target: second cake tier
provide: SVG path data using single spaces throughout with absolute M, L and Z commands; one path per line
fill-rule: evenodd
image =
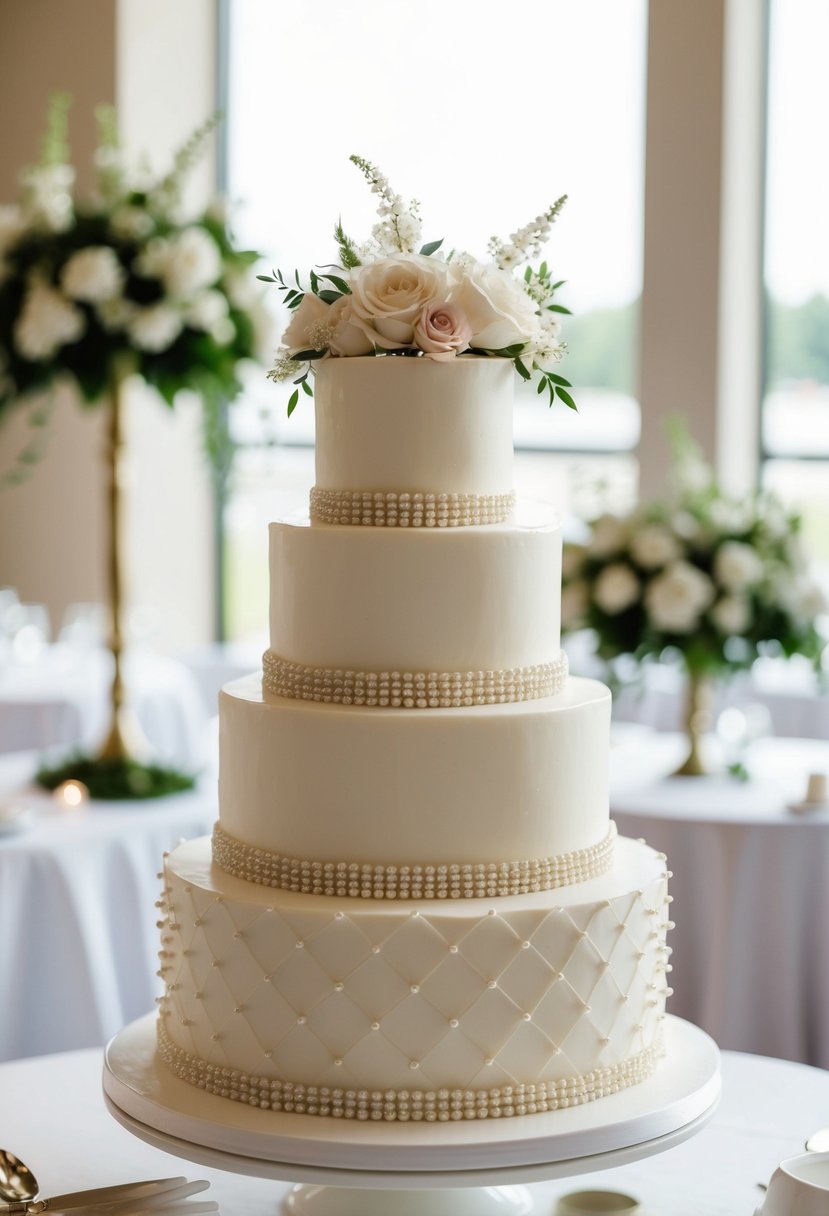
M 270 525 L 270 647 L 278 659 L 312 668 L 354 672 L 505 673 L 560 661 L 561 528 L 552 510 L 543 504 L 521 504 L 514 520 L 490 526 L 437 529 L 369 528 L 359 526 L 311 524 L 304 518 Z
M 261 680 L 255 674 L 227 685 L 220 697 L 220 830 L 233 842 L 251 849 L 301 863 L 382 867 L 442 866 L 448 876 L 452 866 L 501 866 L 508 889 L 519 890 L 511 880 L 521 863 L 536 863 L 545 873 L 560 869 L 560 881 L 573 882 L 601 866 L 609 831 L 608 756 L 611 697 L 607 687 L 596 681 L 573 677 L 558 696 L 520 703 L 428 711 L 350 707 L 277 698 L 262 692 Z M 247 876 L 255 858 L 248 852 L 248 868 L 232 867 Z

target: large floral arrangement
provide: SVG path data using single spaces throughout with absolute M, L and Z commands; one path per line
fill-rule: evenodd
M 16 401 L 38 399 L 60 377 L 70 377 L 89 404 L 105 400 L 115 369 L 137 371 L 170 405 L 181 388 L 197 390 L 213 419 L 218 403 L 233 398 L 241 388 L 236 370 L 241 360 L 258 357 L 268 321 L 253 270 L 258 254 L 236 248 L 221 206 L 216 203 L 196 217 L 187 217 L 181 200 L 184 180 L 215 124 L 211 119 L 183 145 L 166 176 L 153 179 L 146 170 L 129 171 L 119 142 L 113 109 L 98 109 L 99 144 L 96 156 L 96 187 L 90 198 L 77 202 L 73 196 L 75 176 L 67 143 L 68 96 L 53 97 L 40 161 L 22 171 L 20 204 L 0 207 L 0 419 Z M 32 422 L 44 421 L 41 403 L 32 413 Z
M 680 444 L 666 497 L 623 516 L 604 514 L 593 523 L 587 543 L 565 546 L 561 621 L 566 631 L 589 627 L 596 635 L 598 655 L 610 664 L 625 654 L 637 660 L 657 658 L 669 650 L 678 654 L 691 676 L 720 675 L 749 666 L 762 653 L 790 655 L 800 653 L 817 663 L 826 643 L 817 623 L 826 606 L 824 595 L 809 573 L 799 517 L 786 509 L 774 495 L 764 492 L 736 500 L 720 492 L 711 470 L 686 439 Z
M 466 354 L 509 358 L 524 381 L 536 379 L 539 395 L 547 391 L 551 406 L 556 398 L 575 409 L 569 382 L 556 372 L 566 348 L 560 337 L 560 315 L 569 311 L 554 299 L 563 282 L 555 281 L 546 261 L 535 270 L 527 263 L 539 254 L 566 199 L 565 195 L 506 241 L 493 237 L 489 245 L 490 261 L 482 262 L 465 252 L 442 253 L 443 240 L 424 243 L 418 203 L 405 204 L 376 166 L 358 156 L 350 157 L 379 197 L 378 220 L 367 243 L 357 244 L 337 223 L 335 231 L 339 262 L 310 272 L 305 286 L 297 273 L 287 278 L 280 271 L 258 277 L 278 285 L 292 314 L 270 378 L 294 383 L 287 413 L 294 410 L 301 390 L 312 396 L 310 377 L 317 359 L 379 355 L 421 356 L 444 362 Z

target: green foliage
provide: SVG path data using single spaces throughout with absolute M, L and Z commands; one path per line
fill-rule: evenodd
M 87 787 L 92 799 L 106 801 L 141 800 L 162 797 L 192 789 L 195 785 L 195 777 L 189 774 L 155 765 L 145 765 L 133 760 L 105 760 L 76 755 L 57 767 L 43 768 L 36 775 L 37 782 L 45 788 L 53 790 L 68 780 L 79 781 Z

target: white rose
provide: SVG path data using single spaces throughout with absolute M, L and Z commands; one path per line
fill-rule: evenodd
M 666 526 L 656 523 L 650 523 L 634 530 L 631 537 L 629 546 L 632 557 L 644 569 L 656 569 L 666 565 L 678 558 L 682 550 L 676 538 Z
M 742 596 L 730 595 L 722 598 L 713 605 L 709 614 L 717 630 L 724 636 L 742 635 L 748 627 L 751 617 L 749 600 Z
M 112 299 L 120 294 L 125 280 L 125 273 L 115 252 L 107 246 L 90 246 L 76 252 L 68 259 L 61 273 L 61 285 L 68 296 L 79 301 L 97 303 Z
M 800 574 L 782 581 L 777 589 L 777 597 L 781 607 L 800 625 L 808 624 L 827 610 L 827 600 L 821 588 L 807 576 Z
M 717 550 L 714 560 L 714 573 L 719 583 L 728 590 L 737 591 L 757 583 L 763 575 L 763 562 L 751 545 L 736 541 L 726 541 Z
M 353 322 L 351 296 L 342 296 L 330 306 L 330 324 L 332 328 L 329 350 L 332 355 L 350 357 L 370 355 L 374 348 L 366 333 Z
M 596 580 L 593 591 L 593 597 L 598 606 L 609 615 L 616 615 L 626 610 L 640 598 L 640 584 L 631 568 L 624 563 L 618 562 L 610 565 L 601 571 Z
M 138 309 L 128 323 L 127 328 L 130 339 L 138 349 L 154 353 L 158 353 L 169 348 L 180 334 L 182 327 L 182 318 L 178 312 L 165 303 L 157 303 L 148 307 Z
M 169 294 L 174 297 L 186 297 L 191 296 L 215 284 L 221 275 L 222 265 L 220 250 L 213 239 L 205 229 L 196 226 L 186 228 L 169 239 L 167 243 L 167 253 L 160 275 Z
M 415 324 L 425 304 L 434 299 L 445 299 L 447 295 L 447 273 L 445 264 L 435 259 L 415 254 L 400 254 L 355 268 L 350 277 L 352 323 L 360 328 L 373 345 L 386 349 L 393 349 L 412 345 Z
M 713 524 L 723 532 L 740 532 L 750 527 L 752 520 L 752 503 L 739 503 L 724 499 L 720 499 L 711 504 L 710 517 Z
M 618 517 L 605 513 L 594 522 L 588 547 L 590 554 L 599 557 L 606 557 L 623 549 L 627 541 L 627 530 L 625 522 Z
M 96 313 L 103 328 L 109 332 L 117 332 L 125 329 L 137 310 L 137 305 L 133 302 L 121 297 L 103 301 L 96 306 Z
M 294 309 L 289 323 L 282 336 L 282 343 L 293 355 L 304 350 L 326 350 L 330 340 L 330 306 L 312 292 L 306 292 L 298 306 Z
M 587 584 L 583 580 L 567 584 L 563 589 L 561 596 L 561 620 L 562 628 L 572 631 L 582 626 L 586 618 L 590 602 Z
M 185 311 L 185 320 L 189 327 L 211 333 L 227 319 L 228 309 L 227 300 L 221 292 L 214 290 L 207 290 L 196 296 Z
M 20 314 L 14 326 L 14 339 L 16 348 L 22 357 L 31 361 L 38 361 L 52 358 L 62 346 L 75 342 L 83 335 L 86 325 L 85 314 L 57 290 L 43 283 L 35 283 L 27 291 Z
M 155 237 L 138 253 L 133 262 L 133 268 L 139 276 L 161 279 L 165 273 L 169 260 L 169 242 L 165 238 Z
M 115 210 L 110 218 L 110 231 L 120 240 L 135 241 L 146 239 L 154 229 L 154 221 L 147 211 L 140 207 L 125 204 Z
M 512 274 L 492 264 L 473 263 L 462 268 L 452 288 L 450 300 L 461 307 L 467 318 L 472 330 L 470 345 L 473 349 L 496 351 L 513 345 L 533 343 L 540 333 L 540 321 L 535 303 Z
M 672 564 L 650 582 L 645 594 L 645 602 L 652 624 L 656 629 L 670 633 L 688 634 L 696 628 L 701 613 L 707 608 L 714 596 L 714 587 L 708 576 L 691 564 L 681 560 Z

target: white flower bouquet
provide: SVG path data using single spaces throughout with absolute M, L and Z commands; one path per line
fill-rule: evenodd
M 181 388 L 196 390 L 204 401 L 210 437 L 219 404 L 233 398 L 241 388 L 236 371 L 241 360 L 259 358 L 269 323 L 253 270 L 259 254 L 236 248 L 218 203 L 194 218 L 185 218 L 181 195 L 184 178 L 215 125 L 211 119 L 179 151 L 168 174 L 157 181 L 129 173 L 118 140 L 114 113 L 109 106 L 98 109 L 99 144 L 96 156 L 97 188 L 85 203 L 73 199 L 74 173 L 66 140 L 68 97 L 57 94 L 51 101 L 47 132 L 40 161 L 22 172 L 20 204 L 0 208 L 0 419 L 13 404 L 39 395 L 60 377 L 73 379 L 85 401 L 94 405 L 107 397 L 116 367 L 139 373 L 171 405 Z M 45 421 L 40 407 L 30 414 L 34 424 Z
M 550 406 L 558 398 L 571 408 L 577 408 L 568 390 L 573 386 L 556 371 L 566 348 L 560 337 L 560 316 L 570 311 L 554 299 L 563 281 L 555 281 L 545 261 L 536 270 L 526 263 L 539 254 L 567 197 L 562 196 L 537 218 L 504 241 L 493 237 L 489 244 L 490 262 L 481 262 L 465 252 L 441 253 L 442 239 L 423 244 L 418 203 L 406 205 L 375 166 L 358 156 L 350 157 L 379 197 L 378 218 L 369 241 L 359 245 L 346 235 L 340 223 L 334 228 L 340 262 L 311 271 L 305 287 L 297 273 L 287 280 L 280 270 L 259 278 L 277 284 L 293 314 L 270 376 L 274 381 L 292 381 L 295 386 L 287 405 L 290 416 L 302 391 L 312 396 L 310 375 L 317 360 L 332 357 L 403 355 L 446 361 L 468 354 L 509 358 L 524 381 L 536 379 L 539 394 L 548 393 Z M 526 266 L 518 278 L 512 271 Z
M 798 516 L 786 510 L 775 496 L 765 492 L 735 501 L 719 491 L 712 473 L 686 439 L 679 446 L 669 494 L 661 501 L 640 507 L 623 518 L 605 514 L 594 522 L 587 543 L 565 546 L 561 624 L 566 631 L 591 628 L 597 640 L 597 654 L 609 664 L 625 654 L 638 661 L 660 657 L 666 650 L 678 653 L 691 677 L 719 676 L 749 666 L 760 654 L 805 655 L 817 664 L 826 644 L 818 623 L 827 606 L 822 592 L 809 573 Z

